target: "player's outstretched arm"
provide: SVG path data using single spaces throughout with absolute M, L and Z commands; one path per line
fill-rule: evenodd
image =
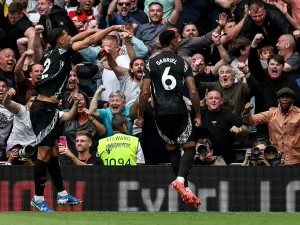
M 90 36 L 81 41 L 74 42 L 72 45 L 72 49 L 75 51 L 79 51 L 80 50 L 88 47 L 92 45 L 96 45 L 97 44 L 111 32 L 117 30 L 117 31 L 121 31 L 125 29 L 124 26 L 120 25 L 115 25 L 103 30 L 101 30 Z
M 79 99 L 78 101 L 78 96 L 76 93 L 74 96 L 74 103 L 72 107 L 69 112 L 66 112 L 61 116 L 60 121 L 61 122 L 67 121 L 75 119 L 76 115 L 77 115 L 78 107 Z
M 190 76 L 186 78 L 186 81 L 188 86 L 190 99 L 192 103 L 192 105 L 195 111 L 196 117 L 197 120 L 198 118 L 201 122 L 200 105 L 200 100 L 198 92 L 196 88 L 194 78 L 193 76 Z

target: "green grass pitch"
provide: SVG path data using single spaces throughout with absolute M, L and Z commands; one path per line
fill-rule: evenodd
M 300 225 L 300 214 L 298 213 L 293 214 L 283 213 L 201 213 L 197 212 L 193 213 L 137 213 L 115 212 L 65 212 L 49 213 L 27 212 L 10 212 L 8 213 L 0 212 L 0 225 L 203 225 L 281 225 Z

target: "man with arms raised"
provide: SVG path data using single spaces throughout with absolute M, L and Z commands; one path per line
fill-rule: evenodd
M 42 76 L 35 89 L 39 94 L 36 100 L 32 105 L 30 112 L 30 117 L 34 132 L 37 138 L 38 151 L 37 160 L 34 169 L 35 191 L 35 195 L 31 202 L 31 205 L 41 211 L 48 212 L 53 212 L 46 203 L 43 195 L 46 181 L 47 169 L 58 192 L 57 202 L 61 205 L 73 205 L 80 204 L 82 201 L 73 197 L 67 193 L 63 186 L 63 180 L 60 169 L 58 157 L 59 154 L 56 142 L 59 137 L 62 130 L 62 124 L 58 123 L 61 121 L 71 120 L 77 109 L 76 103 L 68 113 L 63 113 L 59 112 L 58 107 L 60 101 L 65 91 L 71 67 L 71 57 L 79 50 L 87 47 L 90 45 L 98 43 L 103 37 L 114 30 L 118 30 L 122 26 L 113 26 L 110 28 L 99 31 L 91 30 L 83 32 L 72 38 L 69 35 L 63 28 L 56 28 L 51 31 L 48 37 L 48 41 L 51 47 L 45 52 L 44 59 L 44 70 Z M 74 44 L 72 40 L 77 40 Z

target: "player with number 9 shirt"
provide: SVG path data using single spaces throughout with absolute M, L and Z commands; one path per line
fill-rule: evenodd
M 195 153 L 195 142 L 193 136 L 192 122 L 185 103 L 183 99 L 182 91 L 185 81 L 189 89 L 190 97 L 196 114 L 195 125 L 197 127 L 201 126 L 200 105 L 200 101 L 198 93 L 196 89 L 192 70 L 188 63 L 175 53 L 178 49 L 178 35 L 172 30 L 165 30 L 159 36 L 159 40 L 163 51 L 149 60 L 146 64 L 144 71 L 143 85 L 139 100 L 139 113 L 137 123 L 140 128 L 143 124 L 143 118 L 145 107 L 149 97 L 151 85 L 152 96 L 154 103 L 154 110 L 156 126 L 159 134 L 166 144 L 166 148 L 169 154 L 172 167 L 177 179 L 172 182 L 172 186 L 181 196 L 182 200 L 196 208 L 200 205 L 200 199 L 195 196 L 190 190 L 187 180 L 188 174 L 191 168 Z M 180 145 L 182 145 L 184 152 L 182 158 L 180 152 Z

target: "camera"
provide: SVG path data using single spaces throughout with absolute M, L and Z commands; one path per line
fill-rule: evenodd
M 35 153 L 36 149 L 36 148 L 30 145 L 20 148 L 18 154 L 19 152 L 19 157 L 22 159 L 28 159 Z
M 263 155 L 262 154 L 261 150 L 257 147 L 251 149 L 251 154 L 250 159 L 251 161 L 255 161 L 259 160 L 259 156 Z
M 264 155 L 267 160 L 270 161 L 281 158 L 281 152 L 278 151 L 275 146 L 271 145 L 270 145 L 266 147 L 264 151 Z
M 201 156 L 205 157 L 209 152 L 206 145 L 205 145 L 202 144 L 198 146 L 197 150 L 200 156 Z

